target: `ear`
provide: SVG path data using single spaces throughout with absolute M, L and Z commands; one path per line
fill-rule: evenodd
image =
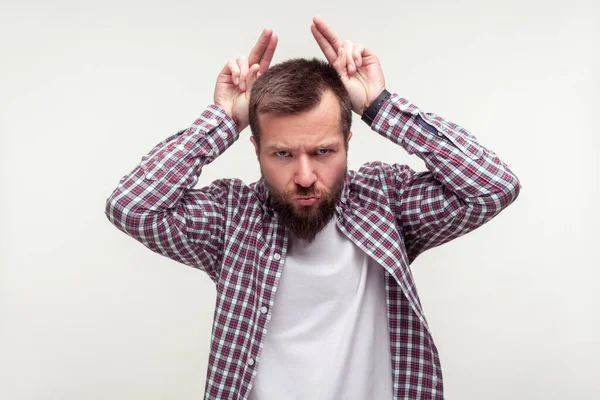
M 255 150 L 255 152 L 258 159 L 259 156 L 259 146 L 257 144 L 253 135 L 250 135 L 250 140 L 254 146 Z
M 350 140 L 352 137 L 352 131 L 350 131 L 349 130 L 348 135 L 346 142 L 346 149 L 350 148 L 349 147 L 349 144 Z

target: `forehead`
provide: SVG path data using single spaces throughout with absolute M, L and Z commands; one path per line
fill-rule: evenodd
M 292 114 L 268 113 L 260 116 L 261 138 L 261 147 L 271 146 L 292 147 L 302 147 L 317 146 L 325 142 L 336 142 L 343 143 L 344 137 L 341 127 L 340 105 L 336 96 L 332 92 L 328 91 L 323 94 L 321 102 L 315 107 L 306 111 Z

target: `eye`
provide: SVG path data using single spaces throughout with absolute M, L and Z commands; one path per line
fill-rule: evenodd
M 318 149 L 316 153 L 318 154 L 316 155 L 326 155 L 330 153 L 331 151 L 328 149 Z
M 277 157 L 282 158 L 289 156 L 289 153 L 286 151 L 278 151 L 273 154 L 277 156 Z

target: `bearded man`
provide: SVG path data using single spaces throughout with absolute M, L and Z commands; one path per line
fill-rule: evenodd
M 311 31 L 328 61 L 293 59 L 269 68 L 278 41 L 271 29 L 265 29 L 249 56 L 227 62 L 217 79 L 213 102 L 191 126 L 158 144 L 130 174 L 126 175 L 105 204 L 108 220 L 155 252 L 206 272 L 215 283 L 217 295 L 205 392 L 205 399 L 443 399 L 441 364 L 418 297 L 409 266 L 420 253 L 478 228 L 514 201 L 520 190 L 519 180 L 495 154 L 479 144 L 467 130 L 436 115 L 424 112 L 402 96 L 388 93 L 378 58 L 362 45 L 342 40 L 320 17 L 314 17 Z M 377 162 L 364 164 L 358 171 L 347 171 L 347 153 L 350 143 L 352 111 L 361 116 L 371 129 L 423 160 L 429 170 L 417 173 L 407 166 Z M 237 179 L 216 181 L 204 188 L 194 189 L 202 169 L 232 145 L 249 124 L 262 178 L 248 185 Z

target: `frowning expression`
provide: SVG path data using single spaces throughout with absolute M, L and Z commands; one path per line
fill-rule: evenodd
M 309 219 L 317 217 L 322 209 L 338 199 L 346 176 L 347 156 L 347 144 L 341 131 L 339 99 L 331 92 L 327 90 L 323 95 L 320 103 L 315 107 L 307 111 L 293 114 L 269 113 L 260 116 L 261 135 L 259 149 L 253 137 L 250 137 L 255 147 L 263 176 L 268 186 L 270 195 L 286 205 L 300 218 Z M 348 141 L 352 138 L 349 132 Z

